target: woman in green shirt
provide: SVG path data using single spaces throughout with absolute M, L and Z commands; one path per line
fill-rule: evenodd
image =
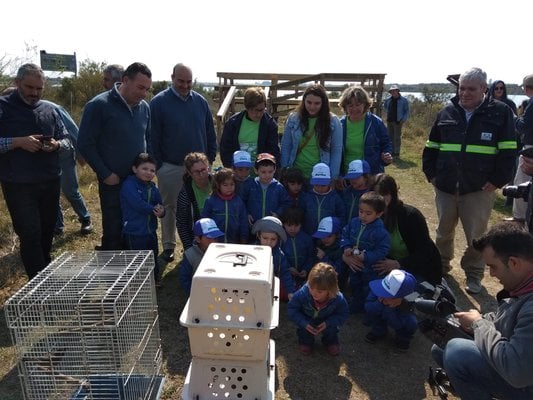
M 185 250 L 193 245 L 194 237 L 193 231 L 194 223 L 199 219 L 204 206 L 205 201 L 211 193 L 211 178 L 209 162 L 207 157 L 204 153 L 195 152 L 185 155 L 184 164 L 186 171 L 183 178 L 183 185 L 178 195 L 177 201 L 176 218 L 176 225 L 180 239 Z
M 340 123 L 337 117 L 330 112 L 329 100 L 325 89 L 322 85 L 316 84 L 307 88 L 303 95 L 302 100 L 296 111 L 289 116 L 285 124 L 284 132 L 281 142 L 281 167 L 296 167 L 302 171 L 306 180 L 310 179 L 312 169 L 314 165 L 320 162 L 327 164 L 330 168 L 332 178 L 338 178 L 342 154 L 342 132 Z
M 384 197 L 387 206 L 383 217 L 385 225 L 391 237 L 391 248 L 387 257 L 376 264 L 374 268 L 382 275 L 387 275 L 392 269 L 403 269 L 414 275 L 418 282 L 427 281 L 434 285 L 442 281 L 442 269 L 440 253 L 430 236 L 425 217 L 418 209 L 402 202 L 398 197 L 398 187 L 394 178 L 384 173 L 376 175 L 375 183 L 372 189 Z

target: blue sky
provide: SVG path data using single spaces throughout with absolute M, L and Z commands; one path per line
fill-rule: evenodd
M 533 52 L 527 50 L 531 38 L 528 20 L 533 14 L 533 1 L 425 0 L 379 0 L 375 2 L 355 0 L 287 0 L 212 0 L 178 1 L 174 2 L 129 0 L 80 2 L 63 0 L 47 1 L 46 6 L 35 0 L 27 0 L 21 3 L 11 1 L 2 3 L 2 14 L 14 16 L 3 20 L 3 34 L 0 40 L 0 57 L 22 57 L 27 61 L 38 62 L 38 51 L 43 49 L 50 53 L 77 53 L 78 60 L 90 59 L 94 61 L 127 65 L 134 61 L 143 61 L 151 68 L 155 80 L 169 80 L 173 64 L 180 62 L 190 65 L 196 78 L 201 81 L 216 81 L 216 71 L 306 73 L 334 72 L 386 73 L 386 83 L 444 82 L 447 74 L 458 73 L 476 65 L 486 71 L 490 79 L 501 79 L 508 83 L 521 83 L 523 76 L 533 72 Z M 26 47 L 37 51 L 27 53 Z

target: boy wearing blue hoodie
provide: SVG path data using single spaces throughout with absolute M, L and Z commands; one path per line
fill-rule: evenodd
M 346 218 L 346 214 L 345 207 L 341 198 L 335 190 L 332 190 L 331 184 L 332 180 L 329 166 L 324 163 L 318 163 L 313 167 L 312 174 L 310 181 L 312 188 L 309 192 L 304 193 L 301 200 L 301 206 L 306 210 L 306 216 L 304 224 L 304 231 L 311 235 L 315 233 L 322 218 L 330 216 L 336 216 L 344 225 Z
M 350 306 L 352 313 L 364 312 L 364 303 L 369 291 L 368 284 L 372 279 L 377 279 L 378 275 L 372 267 L 376 262 L 386 257 L 389 252 L 391 244 L 390 236 L 381 219 L 386 207 L 385 199 L 374 191 L 362 194 L 359 205 L 359 217 L 355 217 L 342 229 L 341 244 L 343 251 L 343 260 L 349 268 L 349 284 L 351 291 L 351 302 Z

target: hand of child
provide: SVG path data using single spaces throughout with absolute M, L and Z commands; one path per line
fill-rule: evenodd
M 252 215 L 248 215 L 248 222 L 251 227 L 254 223 L 254 219 L 253 219 Z
M 326 326 L 326 324 L 327 323 L 323 322 L 317 326 L 316 328 L 316 332 L 318 332 L 315 334 L 318 334 L 324 330 L 325 330 Z
M 362 270 L 363 269 L 363 265 L 349 250 L 348 255 L 343 253 L 342 259 L 348 266 L 353 272 L 358 272 Z
M 384 259 L 379 261 L 375 264 L 374 264 L 373 268 L 379 275 L 383 275 L 387 274 L 393 270 L 394 269 L 399 269 L 400 265 L 398 261 L 396 260 L 386 258 Z
M 289 270 L 291 274 L 291 275 L 296 276 L 300 275 L 299 274 L 298 270 L 295 268 L 294 267 L 290 267 Z
M 165 209 L 163 205 L 159 204 L 156 204 L 158 205 L 154 206 L 153 212 L 155 216 L 159 218 L 163 217 L 165 213 Z
M 298 273 L 298 276 L 301 278 L 306 278 L 307 274 L 307 271 L 303 269 Z
M 316 336 L 319 332 L 315 327 L 309 324 L 304 328 L 310 333 L 311 333 L 311 334 Z
M 294 294 L 295 293 L 289 293 L 287 296 L 288 300 L 290 301 L 292 298 Z
M 323 259 L 325 255 L 325 251 L 319 248 L 317 248 L 317 253 L 316 251 L 317 257 L 320 261 L 321 260 Z

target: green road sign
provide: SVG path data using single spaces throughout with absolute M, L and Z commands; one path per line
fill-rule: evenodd
M 68 54 L 54 54 L 48 53 L 44 50 L 40 50 L 40 55 L 41 69 L 48 71 L 69 71 L 77 73 L 76 53 L 72 55 Z

